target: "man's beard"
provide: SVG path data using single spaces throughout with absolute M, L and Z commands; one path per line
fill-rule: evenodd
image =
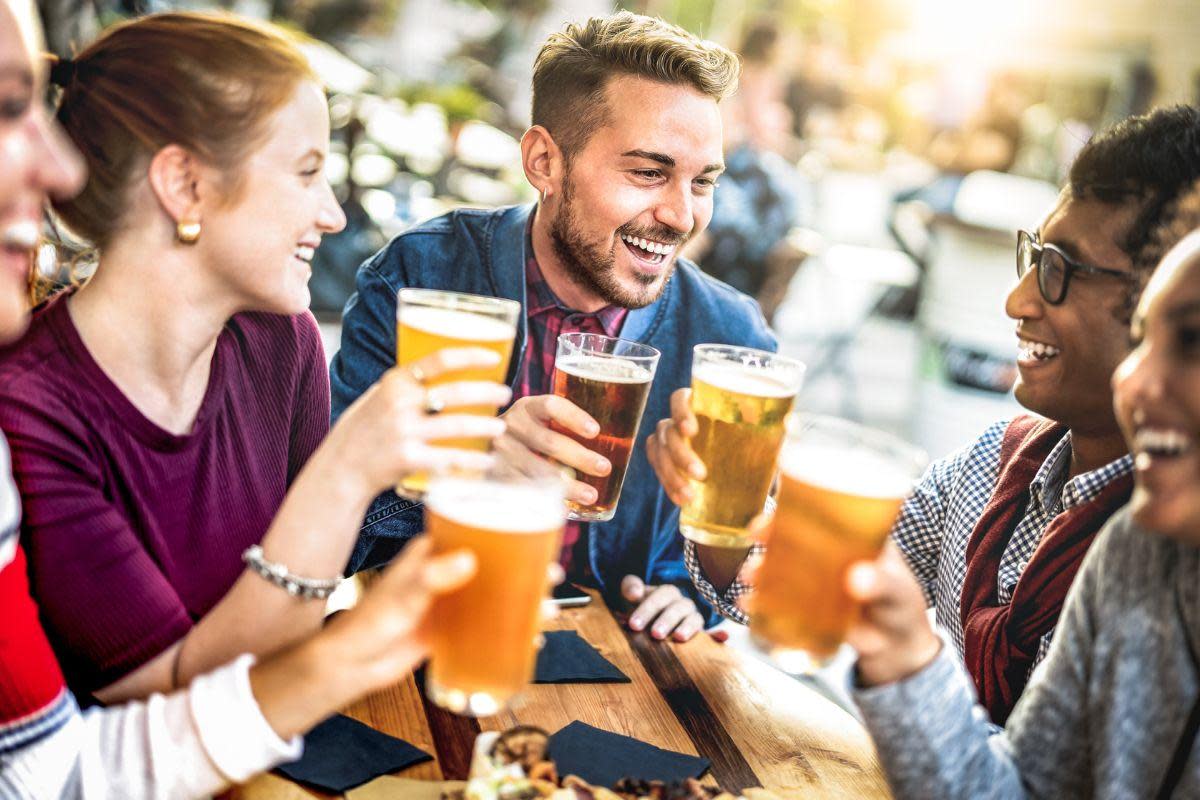
M 582 289 L 603 299 L 606 304 L 631 309 L 642 308 L 656 301 L 669 281 L 675 268 L 674 253 L 670 265 L 663 275 L 657 276 L 634 272 L 634 278 L 644 288 L 632 292 L 625 289 L 616 276 L 615 254 L 613 250 L 605 251 L 601 244 L 589 242 L 580 231 L 579 219 L 572 204 L 571 182 L 569 174 L 564 180 L 560 207 L 550 226 L 550 235 L 554 252 L 570 280 Z M 624 234 L 682 246 L 688 237 L 668 228 L 648 230 L 625 225 L 617 230 L 617 240 Z

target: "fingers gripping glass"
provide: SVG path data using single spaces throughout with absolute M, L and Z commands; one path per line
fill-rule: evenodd
M 1130 283 L 1134 278 L 1129 272 L 1086 265 L 1076 262 L 1056 245 L 1040 243 L 1034 234 L 1021 230 L 1018 234 L 1017 259 L 1017 274 L 1021 280 L 1037 264 L 1037 281 L 1040 293 L 1044 300 L 1051 305 L 1059 305 L 1065 300 L 1072 275 L 1079 272 L 1088 275 L 1105 275 L 1119 278 Z

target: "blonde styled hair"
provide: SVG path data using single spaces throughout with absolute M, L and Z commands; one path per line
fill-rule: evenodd
M 568 159 L 585 145 L 591 133 L 606 124 L 609 113 L 603 95 L 610 78 L 627 75 L 665 83 L 687 85 L 718 102 L 735 90 L 741 66 L 736 55 L 718 44 L 700 38 L 663 20 L 624 11 L 605 17 L 594 17 L 581 24 L 572 23 L 549 37 L 536 58 L 533 76 L 532 124 L 545 127 Z

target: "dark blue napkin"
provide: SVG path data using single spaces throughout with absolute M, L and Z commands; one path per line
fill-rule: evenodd
M 559 775 L 577 775 L 594 786 L 612 786 L 625 777 L 637 779 L 671 782 L 700 777 L 708 770 L 711 762 L 707 759 L 662 749 L 633 738 L 599 729 L 575 720 L 549 738 L 549 757 L 554 761 Z
M 288 778 L 323 790 L 339 793 L 347 791 L 376 778 L 432 759 L 431 755 L 402 740 L 383 733 L 339 713 L 313 728 L 305 737 L 304 752 L 300 760 L 278 767 L 278 771 Z
M 539 683 L 629 683 L 630 679 L 574 631 L 543 632 L 544 643 L 538 654 L 534 682 Z

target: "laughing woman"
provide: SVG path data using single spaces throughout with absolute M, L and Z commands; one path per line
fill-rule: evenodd
M 460 553 L 429 558 L 427 542 L 409 548 L 357 606 L 302 643 L 257 662 L 246 655 L 197 678 L 186 690 L 80 714 L 39 623 L 38 610 L 28 591 L 25 554 L 18 540 L 20 507 L 9 470 L 8 449 L 0 435 L 0 798 L 7 800 L 82 800 L 150 798 L 177 800 L 210 795 L 227 784 L 297 756 L 301 747 L 296 735 L 361 694 L 390 683 L 409 671 L 426 650 L 424 617 L 432 596 L 459 585 L 472 574 L 471 557 Z M 0 341 L 9 342 L 28 326 L 27 280 L 46 193 L 68 196 L 82 185 L 83 166 L 46 116 L 41 104 L 45 79 L 34 9 L 30 0 L 0 0 Z
M 974 694 L 961 668 L 944 645 L 940 648 L 924 617 L 921 592 L 894 553 L 850 572 L 850 588 L 866 603 L 863 621 L 850 639 L 859 651 L 857 698 L 897 798 L 1200 797 L 1200 481 L 1200 191 L 1182 200 L 1173 226 L 1162 234 L 1164 243 L 1177 241 L 1151 278 L 1133 319 L 1134 348 L 1113 378 L 1117 415 L 1136 462 L 1136 486 L 1129 505 L 1108 524 L 1089 552 L 1068 597 L 1051 651 L 1014 710 L 1004 733 L 993 736 L 983 716 L 973 712 Z
M 504 426 L 497 420 L 452 413 L 432 416 L 424 409 L 506 403 L 509 390 L 496 384 L 461 383 L 426 391 L 406 372 L 391 371 L 328 436 L 329 389 L 318 329 L 307 310 L 311 255 L 323 236 L 342 229 L 345 220 L 323 173 L 330 128 L 324 95 L 302 54 L 277 30 L 224 16 L 166 13 L 118 25 L 51 75 L 64 88 L 56 117 L 85 159 L 89 178 L 79 194 L 54 206 L 69 229 L 95 245 L 100 261 L 88 284 L 60 294 L 35 312 L 28 334 L 0 358 L 0 423 L 8 437 L 24 510 L 23 533 L 34 594 L 71 688 L 107 703 L 171 690 L 241 653 L 269 654 L 301 639 L 320 625 L 325 595 L 343 569 L 369 500 L 408 471 L 455 463 L 477 465 L 488 456 L 427 447 L 428 438 L 497 435 Z M 496 355 L 468 348 L 417 365 L 422 376 L 494 362 Z

